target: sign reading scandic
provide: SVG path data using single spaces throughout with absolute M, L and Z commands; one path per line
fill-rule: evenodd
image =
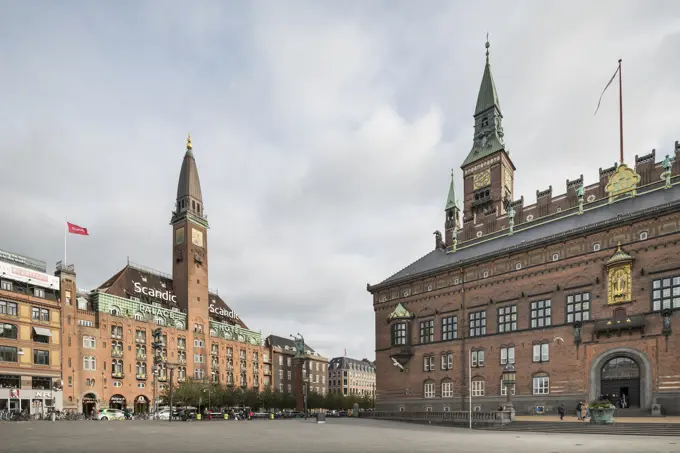
M 45 273 L 10 264 L 8 263 L 0 262 L 0 274 L 6 278 L 21 282 L 28 283 L 33 286 L 37 286 L 59 290 L 60 282 L 58 278 Z
M 147 296 L 166 301 L 170 301 L 177 303 L 176 295 L 174 295 L 170 290 L 162 290 L 154 288 L 151 288 L 144 286 L 139 282 L 133 281 L 134 288 L 134 292 L 143 294 Z M 222 307 L 216 306 L 214 300 L 211 300 L 209 307 L 209 312 L 223 317 L 227 317 L 233 319 L 238 319 L 239 315 L 232 310 L 228 310 Z

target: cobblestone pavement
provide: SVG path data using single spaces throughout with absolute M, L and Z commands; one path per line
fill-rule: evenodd
M 4 453 L 63 453 L 95 452 L 99 453 L 156 452 L 247 452 L 251 453 L 326 452 L 419 452 L 476 453 L 489 451 L 546 453 L 597 452 L 615 451 L 619 453 L 661 453 L 680 452 L 680 438 L 668 437 L 664 438 L 623 436 L 577 435 L 471 431 L 463 428 L 450 428 L 383 421 L 355 419 L 333 419 L 324 424 L 317 424 L 310 420 L 179 422 L 170 423 L 159 421 L 4 422 L 0 424 L 0 451 Z

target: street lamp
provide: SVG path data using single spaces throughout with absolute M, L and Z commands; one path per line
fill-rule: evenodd
M 170 384 L 169 393 L 169 401 L 170 407 L 169 422 L 171 422 L 174 414 L 173 403 L 173 386 L 174 388 L 173 380 L 174 370 L 178 364 L 166 362 L 166 366 L 170 373 L 170 377 L 169 386 Z
M 515 411 L 512 402 L 512 393 L 511 389 L 515 389 L 516 375 L 515 367 L 511 364 L 507 364 L 504 368 L 502 376 L 503 383 L 506 389 L 506 411 L 510 412 L 510 420 L 514 422 L 515 416 Z
M 303 383 L 303 387 L 304 407 L 304 416 L 305 420 L 308 418 L 307 409 L 308 387 L 309 377 L 306 376 L 302 378 Z
M 208 412 L 208 417 L 210 417 L 210 413 L 211 401 L 210 403 L 211 397 L 211 392 L 210 387 L 203 389 L 203 392 L 207 392 L 208 394 L 208 404 L 207 408 Z

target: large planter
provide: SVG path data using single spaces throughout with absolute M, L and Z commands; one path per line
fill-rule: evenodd
M 615 407 L 608 408 L 590 408 L 591 418 L 590 423 L 599 424 L 614 424 L 614 417 Z

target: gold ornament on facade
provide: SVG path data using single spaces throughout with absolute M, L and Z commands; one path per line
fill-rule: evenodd
M 617 251 L 606 263 L 608 274 L 607 286 L 608 292 L 608 304 L 611 305 L 632 301 L 632 265 L 633 257 L 629 255 L 621 249 L 620 242 Z
M 620 164 L 610 178 L 605 188 L 605 189 L 609 196 L 609 203 L 624 195 L 636 196 L 636 188 L 640 181 L 640 176 L 631 168 L 624 164 Z

